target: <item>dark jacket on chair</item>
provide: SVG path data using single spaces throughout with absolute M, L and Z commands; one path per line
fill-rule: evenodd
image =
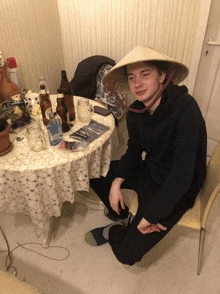
M 103 64 L 109 64 L 113 66 L 115 65 L 115 61 L 105 56 L 97 55 L 95 55 L 87 58 L 81 61 L 78 65 L 76 69 L 75 74 L 73 78 L 70 83 L 71 86 L 73 91 L 73 95 L 78 96 L 85 97 L 93 100 L 95 98 L 96 92 L 96 87 L 97 83 L 96 81 L 97 75 L 100 69 Z

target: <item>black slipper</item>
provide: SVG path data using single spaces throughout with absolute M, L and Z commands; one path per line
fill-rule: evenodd
M 108 241 L 103 235 L 103 231 L 108 225 L 103 227 L 94 229 L 90 231 L 85 235 L 85 239 L 88 244 L 94 246 L 100 246 L 107 243 Z
M 104 211 L 104 215 L 109 219 L 113 221 L 117 221 L 118 219 L 112 215 L 110 213 L 107 207 L 105 207 Z

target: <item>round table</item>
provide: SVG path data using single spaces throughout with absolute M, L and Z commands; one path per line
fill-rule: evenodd
M 48 148 L 39 152 L 31 151 L 28 145 L 25 135 L 26 130 L 25 127 L 21 128 L 19 133 L 11 135 L 11 139 L 13 142 L 13 147 L 12 151 L 5 155 L 0 157 L 0 211 L 4 211 L 16 213 L 25 213 L 29 214 L 35 227 L 36 233 L 39 237 L 42 233 L 47 236 L 50 225 L 50 217 L 57 217 L 61 215 L 62 206 L 65 201 L 74 202 L 77 191 L 89 191 L 89 179 L 105 176 L 109 168 L 112 152 L 118 144 L 114 118 L 111 114 L 107 116 L 102 116 L 98 114 L 92 113 L 92 119 L 110 127 L 110 129 L 98 138 L 91 142 L 84 151 L 73 152 L 69 150 L 63 150 L 58 147 L 53 147 L 48 144 Z M 78 121 L 76 112 L 76 118 L 74 125 L 68 133 L 65 133 L 63 139 L 70 141 L 69 135 L 83 126 L 84 124 Z M 51 95 L 52 108 L 55 112 L 56 104 L 56 95 Z M 104 106 L 100 102 L 89 100 L 92 105 Z M 76 105 L 79 97 L 74 97 L 75 110 L 77 111 Z M 48 242 L 45 238 L 44 245 L 48 247 Z M 46 127 L 42 124 L 43 129 L 47 135 Z M 16 140 L 17 137 L 24 138 L 20 141 Z

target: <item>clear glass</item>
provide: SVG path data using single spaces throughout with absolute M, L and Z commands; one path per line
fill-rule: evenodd
M 40 121 L 36 120 L 33 120 L 26 128 L 26 136 L 28 143 L 29 147 L 31 150 L 37 152 L 46 149 L 46 144 L 45 135 L 40 125 Z
M 92 107 L 89 102 L 89 100 L 85 99 L 79 99 L 77 102 L 77 116 L 79 121 L 89 124 L 89 123 L 91 119 L 91 115 L 93 111 Z

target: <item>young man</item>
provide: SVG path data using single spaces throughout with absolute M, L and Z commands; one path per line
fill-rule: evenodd
M 187 210 L 192 207 L 205 179 L 206 169 L 206 157 L 207 139 L 205 123 L 200 110 L 194 98 L 189 95 L 186 87 L 175 85 L 185 79 L 188 74 L 188 70 L 186 66 L 148 47 L 138 46 L 127 55 L 104 76 L 103 83 L 106 88 L 125 94 L 130 90 L 137 100 L 132 104 L 127 113 L 127 124 L 129 137 L 127 151 L 120 161 L 112 162 L 107 176 L 89 181 L 91 186 L 106 206 L 105 215 L 113 221 L 110 225 L 92 230 L 86 234 L 86 241 L 91 245 L 97 246 L 109 242 L 115 256 L 122 263 L 131 265 L 141 260 L 143 256 L 165 236 Z M 129 210 L 124 202 L 121 192 L 123 188 L 136 190 L 138 197 L 138 209 L 134 219 L 130 223 Z M 142 152 L 146 153 L 145 159 L 142 161 Z

